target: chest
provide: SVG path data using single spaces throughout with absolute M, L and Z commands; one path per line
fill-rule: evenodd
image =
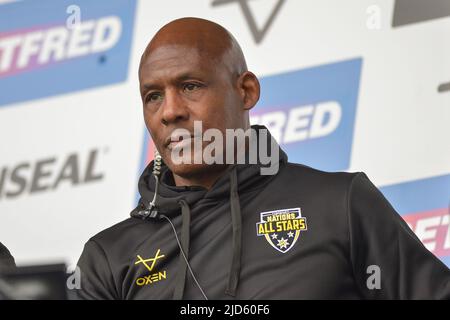
M 317 206 L 315 202 L 302 199 L 284 199 L 254 198 L 241 199 L 242 227 L 241 267 L 237 295 L 237 299 L 284 299 L 356 297 L 349 258 L 346 228 L 346 221 L 339 221 L 339 212 L 332 212 L 332 206 Z M 189 261 L 193 271 L 208 297 L 218 299 L 231 299 L 225 293 L 233 253 L 232 222 L 229 203 L 205 203 L 193 207 L 191 213 Z M 123 298 L 132 299 L 171 299 L 174 291 L 180 259 L 180 252 L 172 230 L 168 223 L 160 226 L 148 239 L 134 249 L 132 258 L 122 264 L 119 282 Z M 188 272 L 184 297 L 188 299 L 201 299 L 201 293 Z M 181 217 L 172 219 L 180 237 Z

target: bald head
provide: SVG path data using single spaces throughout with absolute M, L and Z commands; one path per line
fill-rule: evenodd
M 203 59 L 209 59 L 214 63 L 222 63 L 232 75 L 239 75 L 248 70 L 244 56 L 240 47 L 235 38 L 224 28 L 218 24 L 208 20 L 197 18 L 182 18 L 170 22 L 161 28 L 152 39 L 146 48 L 141 58 L 141 66 L 149 56 L 161 47 L 172 46 L 180 46 L 189 49 L 195 49 Z
M 252 72 L 248 71 L 242 51 L 234 37 L 220 25 L 203 19 L 193 18 L 182 18 L 171 22 L 162 27 L 152 39 L 143 53 L 139 69 L 139 86 L 143 107 L 144 120 L 156 148 L 173 174 L 176 185 L 201 185 L 209 188 L 215 178 L 224 168 L 223 164 L 211 165 L 207 163 L 178 163 L 172 160 L 174 142 L 171 135 L 178 129 L 186 130 L 194 137 L 196 123 L 200 122 L 203 133 L 211 129 L 220 132 L 224 138 L 228 129 L 246 129 L 250 128 L 249 111 L 259 100 L 260 86 L 257 78 Z M 222 158 L 226 155 L 225 144 L 220 148 L 213 148 L 214 157 Z M 202 148 L 209 147 L 209 141 L 202 141 Z M 186 151 L 186 156 L 191 157 L 193 153 Z M 182 143 L 189 144 L 189 139 Z

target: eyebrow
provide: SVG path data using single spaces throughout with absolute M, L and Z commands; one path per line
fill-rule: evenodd
M 177 83 L 185 81 L 189 79 L 197 79 L 201 78 L 199 74 L 191 72 L 184 72 L 186 73 L 181 73 L 181 74 L 174 77 L 170 82 L 175 83 Z M 155 83 L 149 82 L 145 83 L 140 87 L 142 88 L 141 92 L 144 93 L 154 89 L 159 89 L 162 87 L 161 86 Z

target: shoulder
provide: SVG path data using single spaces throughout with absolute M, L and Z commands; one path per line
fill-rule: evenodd
M 270 192 L 280 192 L 274 190 L 283 190 L 279 197 L 291 199 L 301 199 L 303 203 L 308 203 L 316 209 L 321 208 L 325 215 L 329 213 L 342 218 L 346 217 L 350 202 L 355 188 L 361 188 L 359 181 L 369 179 L 363 179 L 367 176 L 362 172 L 328 172 L 316 169 L 305 165 L 293 163 L 286 163 L 280 170 L 270 187 Z M 336 212 L 342 212 L 337 216 Z
M 324 171 L 300 164 L 288 162 L 283 169 L 279 173 L 281 179 L 288 179 L 293 184 L 307 185 L 310 189 L 321 188 L 325 191 L 327 190 L 338 189 L 344 191 L 348 191 L 355 180 L 356 180 L 360 177 L 367 177 L 363 172 L 345 172 L 341 171 L 337 172 L 330 172 Z
M 142 234 L 142 231 L 152 232 L 151 231 L 153 224 L 139 219 L 130 217 L 108 228 L 103 230 L 90 238 L 88 242 L 94 242 L 105 251 L 112 247 L 116 246 L 120 246 L 129 244 L 136 240 L 136 234 Z

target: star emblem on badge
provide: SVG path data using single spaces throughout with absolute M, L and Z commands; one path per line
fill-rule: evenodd
M 292 231 L 288 233 L 288 236 L 291 237 L 289 238 L 294 237 L 294 233 Z
M 272 236 L 272 239 L 277 239 L 277 234 L 272 234 L 271 238 Z
M 283 236 L 280 240 L 278 240 L 277 246 L 281 247 L 280 248 L 280 249 L 287 248 L 289 244 L 289 243 L 286 238 L 285 240 Z

